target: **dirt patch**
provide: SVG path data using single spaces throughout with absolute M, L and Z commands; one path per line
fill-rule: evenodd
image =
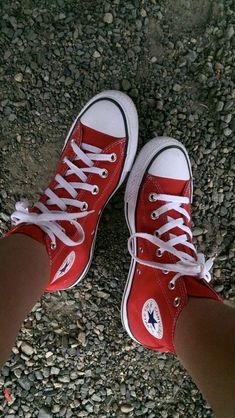
M 207 23 L 210 16 L 211 9 L 212 3 L 210 0 L 169 0 L 166 4 L 166 13 L 164 17 L 165 22 L 169 24 L 171 29 L 171 33 L 174 33 L 179 35 L 183 33 L 183 32 L 187 32 L 193 29 L 196 30 L 201 28 Z
M 165 60 L 177 60 L 178 52 L 174 46 L 177 40 L 182 40 L 183 34 L 187 34 L 193 31 L 193 36 L 195 37 L 203 33 L 206 26 L 214 13 L 211 0 L 198 0 L 197 2 L 194 0 L 166 0 L 165 2 L 164 13 L 161 13 L 149 18 L 148 27 L 146 34 L 146 40 L 145 44 L 146 48 L 146 60 L 142 59 L 139 65 L 140 78 L 146 77 L 150 78 L 146 71 L 149 57 L 154 57 L 160 65 Z M 168 43 L 170 39 L 172 43 Z
M 55 170 L 59 155 L 59 150 L 60 146 L 53 142 L 47 141 L 38 149 L 25 148 L 22 144 L 15 146 L 10 155 L 8 153 L 3 155 L 3 161 L 1 169 L 4 173 L 4 179 L 1 180 L 0 188 L 6 191 L 9 198 L 4 204 L 4 209 L 7 213 L 11 213 L 13 209 L 13 202 L 26 197 L 33 202 L 37 197 L 45 188 L 49 182 Z

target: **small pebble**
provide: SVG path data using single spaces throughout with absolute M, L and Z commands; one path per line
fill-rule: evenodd
M 224 131 L 224 135 L 227 137 L 231 135 L 232 134 L 232 130 L 230 128 L 226 128 Z
M 131 84 L 127 79 L 123 79 L 125 80 L 122 80 L 122 87 L 124 91 L 126 91 L 130 90 L 131 86 Z
M 21 73 L 19 73 L 15 75 L 14 78 L 16 82 L 21 83 L 23 80 L 23 74 Z
M 179 84 L 174 84 L 173 89 L 175 92 L 180 92 L 182 88 Z
M 112 13 L 106 13 L 103 18 L 103 21 L 108 24 L 111 24 L 113 21 L 113 17 Z
M 127 414 L 133 411 L 134 409 L 134 407 L 132 405 L 124 404 L 122 405 L 121 406 L 121 412 L 124 412 L 122 413 Z
M 101 54 L 97 51 L 95 51 L 93 55 L 94 58 L 100 58 L 101 56 Z
M 21 345 L 21 347 L 20 347 L 22 352 L 28 356 L 32 356 L 32 355 L 34 352 L 34 350 L 32 346 L 27 343 L 23 342 Z

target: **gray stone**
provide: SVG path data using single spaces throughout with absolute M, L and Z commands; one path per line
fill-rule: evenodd
M 233 36 L 235 32 L 234 27 L 233 25 L 229 25 L 226 32 L 226 37 L 230 40 Z
M 181 85 L 177 84 L 174 84 L 173 89 L 175 92 L 180 92 L 182 88 Z
M 38 416 L 37 418 L 52 418 L 52 416 L 49 410 L 45 408 L 41 408 L 39 411 Z
M 219 101 L 217 104 L 216 108 L 217 112 L 221 112 L 223 110 L 224 104 L 222 101 Z
M 230 128 L 226 128 L 224 131 L 224 135 L 227 137 L 231 135 L 232 134 L 232 130 Z
M 203 234 L 203 230 L 201 228 L 197 227 L 193 229 L 193 236 L 196 237 L 197 237 Z
M 20 347 L 22 352 L 28 356 L 32 356 L 34 352 L 34 350 L 32 346 L 25 342 L 24 341 L 21 345 L 21 347 Z
M 27 379 L 29 378 L 23 377 L 21 378 L 19 378 L 18 381 L 19 384 L 24 390 L 29 391 L 31 387 L 31 382 Z
M 123 79 L 125 80 L 122 80 L 122 87 L 124 91 L 126 91 L 130 90 L 131 86 L 131 84 L 127 79 Z
M 106 13 L 105 14 L 103 18 L 103 21 L 108 24 L 114 23 L 113 22 L 113 17 L 112 13 L 108 13 L 110 12 Z
M 133 411 L 134 409 L 133 405 L 128 404 L 125 404 L 121 405 L 121 412 L 124 412 L 122 413 L 127 414 Z
M 19 83 L 21 83 L 23 80 L 23 74 L 21 73 L 17 73 L 14 77 L 15 81 Z

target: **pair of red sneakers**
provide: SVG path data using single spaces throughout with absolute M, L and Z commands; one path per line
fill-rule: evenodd
M 192 177 L 189 158 L 183 145 L 174 139 L 164 137 L 153 139 L 144 146 L 132 168 L 137 149 L 138 137 L 138 116 L 132 100 L 126 95 L 117 91 L 106 91 L 92 98 L 78 115 L 69 132 L 54 177 L 38 202 L 30 209 L 27 201 L 18 202 L 12 220 L 15 226 L 8 234 L 17 233 L 26 234 L 46 246 L 51 266 L 51 272 L 47 288 L 48 292 L 71 288 L 81 281 L 88 271 L 93 256 L 95 240 L 100 217 L 106 204 L 123 182 L 130 170 L 131 172 L 126 186 L 125 201 L 125 213 L 131 236 L 128 245 L 132 260 L 122 303 L 121 314 L 124 327 L 134 340 L 154 350 L 175 352 L 174 345 L 174 331 L 177 320 L 189 297 L 220 299 L 209 285 L 212 260 L 205 261 L 203 254 L 198 254 L 192 242 L 191 221 Z

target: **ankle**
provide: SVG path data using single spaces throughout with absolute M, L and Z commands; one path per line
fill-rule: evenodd
M 27 271 L 31 271 L 36 279 L 37 276 L 48 278 L 50 269 L 50 263 L 49 258 L 45 244 L 39 242 L 33 238 L 29 236 L 20 233 L 16 233 L 6 237 L 0 241 L 1 249 L 1 254 L 3 258 L 8 260 L 8 269 L 11 270 L 12 261 L 14 258 L 14 265 L 18 265 L 20 270 L 23 266 L 25 271 L 25 261 L 27 261 Z
M 227 308 L 230 312 L 231 308 L 218 300 L 205 298 L 190 297 L 187 304 L 182 311 L 178 319 L 175 330 L 174 341 L 176 353 L 179 357 L 182 357 L 187 349 L 188 352 L 190 346 L 198 346 L 198 349 L 203 348 L 202 340 L 209 339 L 208 343 L 212 344 L 211 337 L 208 332 L 208 326 L 210 326 L 211 335 L 213 335 L 215 340 L 217 335 L 221 335 L 218 326 L 222 318 L 228 315 Z

